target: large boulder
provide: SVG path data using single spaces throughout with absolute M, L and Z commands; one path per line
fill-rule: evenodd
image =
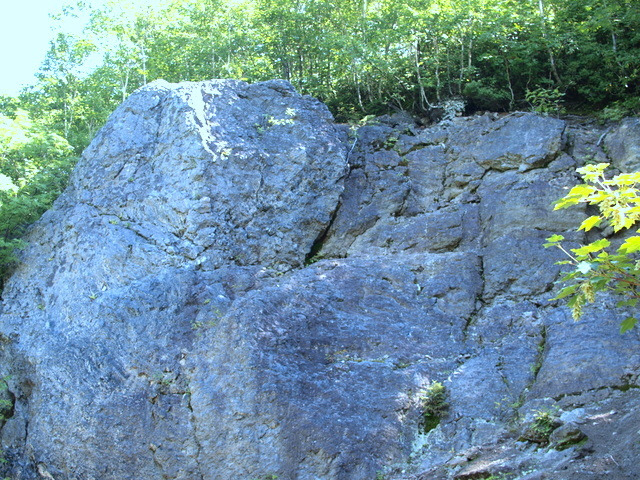
M 29 478 L 35 474 L 31 459 L 56 478 L 126 478 L 136 471 L 135 478 L 198 478 L 208 468 L 199 464 L 200 448 L 197 431 L 220 431 L 219 419 L 209 416 L 210 426 L 196 426 L 189 382 L 190 356 L 200 341 L 201 331 L 221 319 L 233 302 L 269 272 L 275 274 L 302 266 L 317 237 L 326 229 L 343 188 L 346 165 L 342 136 L 326 107 L 315 99 L 297 94 L 288 82 L 274 81 L 253 85 L 232 80 L 174 85 L 157 81 L 131 95 L 115 112 L 84 153 L 72 177 L 69 188 L 29 234 L 24 260 L 5 288 L 2 327 L 6 373 L 13 374 L 10 390 L 16 398 L 13 415 L 3 430 L 3 446 L 9 458 L 15 458 L 15 476 Z M 227 342 L 230 350 L 241 347 Z
M 0 332 L 0 373 L 8 377 L 1 440 L 12 479 L 224 479 L 328 480 L 513 478 L 583 480 L 588 471 L 623 479 L 640 475 L 635 392 L 640 384 L 639 332 L 619 336 L 615 299 L 602 298 L 575 324 L 565 307 L 550 301 L 562 252 L 542 248 L 545 236 L 561 232 L 576 243 L 584 239 L 574 232 L 586 214 L 582 208 L 553 213 L 551 203 L 576 182 L 575 169 L 588 151 L 613 162 L 628 158 L 632 143 L 619 138 L 629 121 L 604 139 L 602 127 L 527 114 L 472 116 L 422 130 L 405 117 L 385 118 L 349 137 L 317 100 L 298 95 L 288 83 L 276 81 L 250 85 L 232 80 L 174 85 L 158 81 L 136 92 L 117 110 L 82 157 L 67 191 L 31 230 L 22 262 L 5 287 Z M 425 416 L 431 386 L 443 383 L 447 396 L 436 419 Z M 540 433 L 539 418 L 552 418 L 553 431 Z M 609 438 L 615 433 L 625 452 L 617 452 Z

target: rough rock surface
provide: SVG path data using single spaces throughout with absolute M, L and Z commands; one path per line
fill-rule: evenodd
M 550 204 L 576 182 L 575 168 L 586 160 L 606 160 L 621 168 L 637 164 L 637 119 L 607 128 L 523 113 L 469 117 L 425 129 L 390 117 L 348 136 L 318 101 L 299 95 L 284 81 L 257 84 L 217 81 L 194 84 L 154 83 L 135 93 L 118 109 L 84 154 L 69 188 L 31 232 L 23 261 L 3 291 L 0 374 L 10 376 L 4 396 L 13 402 L 0 431 L 8 475 L 16 479 L 193 479 L 212 480 L 277 478 L 281 480 L 465 479 L 582 480 L 639 478 L 640 432 L 640 336 L 637 330 L 619 336 L 617 326 L 623 316 L 606 297 L 587 310 L 583 321 L 574 324 L 565 306 L 550 303 L 559 253 L 540 246 L 551 232 L 582 240 L 574 231 L 586 214 L 578 208 L 554 213 Z M 448 409 L 437 427 L 427 432 L 421 416 L 426 388 L 436 380 L 446 386 Z M 552 431 L 540 433 L 540 418 L 553 418 Z

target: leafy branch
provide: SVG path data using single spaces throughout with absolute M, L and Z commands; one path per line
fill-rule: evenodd
M 608 291 L 624 298 L 618 302 L 618 307 L 636 307 L 640 298 L 640 263 L 637 253 L 640 249 L 640 235 L 631 235 L 615 250 L 608 239 L 602 238 L 578 248 L 565 248 L 562 244 L 565 238 L 561 235 L 552 235 L 543 246 L 559 248 L 569 259 L 556 263 L 562 265 L 570 265 L 574 268 L 562 276 L 560 282 L 569 284 L 560 290 L 553 300 L 567 298 L 574 320 L 580 319 L 585 304 L 594 302 L 596 293 L 602 291 Z M 640 199 L 638 188 L 640 184 L 640 172 L 622 173 L 607 180 L 605 172 L 609 164 L 603 163 L 596 165 L 588 165 L 577 170 L 582 177 L 585 183 L 573 187 L 568 194 L 555 204 L 554 210 L 566 208 L 582 203 L 599 207 L 599 214 L 591 216 L 584 220 L 578 229 L 587 232 L 598 226 L 610 226 L 615 233 L 630 228 L 640 220 Z M 637 318 L 630 316 L 622 322 L 620 330 L 623 333 L 633 328 L 637 322 Z

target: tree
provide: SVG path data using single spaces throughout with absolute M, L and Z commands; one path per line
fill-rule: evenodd
M 79 89 L 84 61 L 95 48 L 93 44 L 83 39 L 78 39 L 69 35 L 59 33 L 56 39 L 51 42 L 51 46 L 40 71 L 37 75 L 46 97 L 52 99 L 55 103 L 55 107 L 51 110 L 56 112 L 56 121 L 65 139 L 70 137 L 75 119 L 78 114 L 78 108 L 81 98 Z
M 529 107 L 527 96 L 556 95 L 570 106 L 610 107 L 609 119 L 640 111 L 640 12 L 631 0 L 354 0 L 168 0 L 141 7 L 125 0 L 108 0 L 95 7 L 81 1 L 62 10 L 61 17 L 89 18 L 82 39 L 61 31 L 41 68 L 40 83 L 24 98 L 31 115 L 49 116 L 56 131 L 68 139 L 77 151 L 82 150 L 113 108 L 135 89 L 160 77 L 168 81 L 198 81 L 213 78 L 233 78 L 252 82 L 277 78 L 289 79 L 301 93 L 314 95 L 326 103 L 340 122 L 402 109 L 421 116 L 449 100 L 465 101 L 468 111 L 489 109 L 507 111 Z
M 72 148 L 66 140 L 59 135 L 49 132 L 47 126 L 32 120 L 24 110 L 17 110 L 13 117 L 0 114 L 0 283 L 2 283 L 15 259 L 14 252 L 24 244 L 21 237 L 26 227 L 40 217 L 51 205 L 64 188 L 75 158 Z

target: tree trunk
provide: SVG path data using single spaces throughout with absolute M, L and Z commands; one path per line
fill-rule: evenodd
M 417 81 L 418 83 L 420 100 L 419 104 L 421 110 L 427 110 L 427 107 L 432 109 L 432 106 L 428 100 L 425 91 L 424 87 L 422 83 L 422 78 L 420 68 L 421 55 L 420 40 L 416 38 L 415 49 L 415 64 Z
M 510 98 L 509 110 L 513 112 L 515 101 L 515 95 L 513 89 L 510 72 L 510 68 L 508 60 L 506 58 L 504 59 L 505 69 L 506 75 L 508 83 L 508 87 L 510 92 L 511 100 Z
M 552 74 L 554 78 L 559 85 L 562 85 L 562 81 L 559 76 L 556 66 L 555 56 L 554 58 L 553 52 L 549 44 L 549 40 L 547 31 L 545 9 L 544 0 L 538 0 L 539 15 L 541 20 L 542 32 L 543 38 L 547 47 L 547 51 Z

